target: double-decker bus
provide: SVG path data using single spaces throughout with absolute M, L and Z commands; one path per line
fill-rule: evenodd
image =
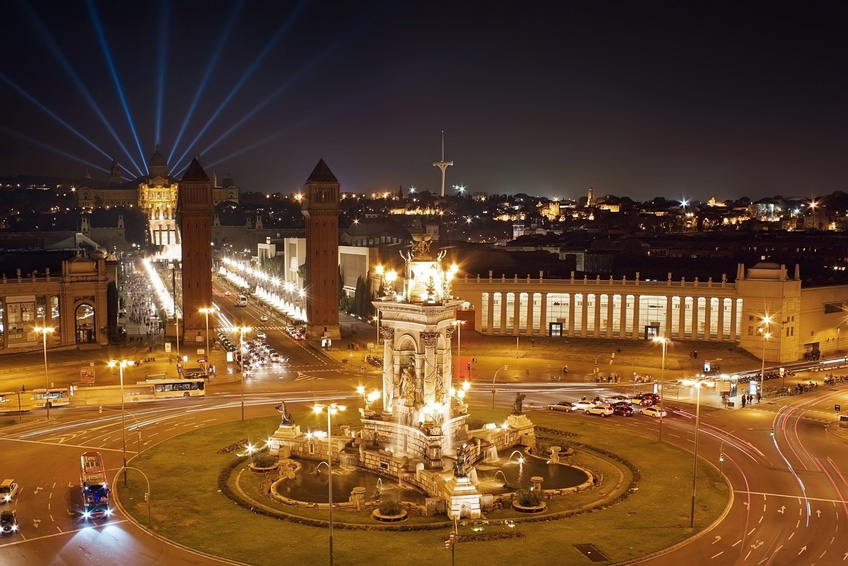
M 84 510 L 83 515 L 85 519 L 96 519 L 110 516 L 112 511 L 109 504 L 110 492 L 106 476 L 106 472 L 101 454 L 97 452 L 85 452 L 81 457 L 81 484 Z

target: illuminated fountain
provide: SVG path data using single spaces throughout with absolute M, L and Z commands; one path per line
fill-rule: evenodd
M 383 340 L 382 395 L 365 395 L 364 389 L 359 390 L 365 403 L 358 431 L 349 430 L 346 436 L 333 434 L 331 447 L 311 433 L 304 434 L 291 423 L 284 422 L 270 442 L 271 453 L 306 459 L 325 459 L 329 449 L 342 467 L 364 469 L 386 478 L 396 478 L 400 489 L 414 488 L 427 496 L 427 509 L 454 517 L 479 517 L 483 508 L 483 496 L 477 487 L 477 465 L 498 457 L 498 453 L 517 446 L 535 448 L 534 426 L 521 410 L 521 399 L 517 399 L 512 413 L 501 426 L 490 425 L 480 431 L 468 431 L 467 406 L 463 401 L 466 388 L 452 387 L 451 339 L 455 328 L 456 312 L 462 301 L 451 295 L 451 282 L 458 270 L 455 265 L 447 269 L 442 268 L 443 253 L 431 256 L 429 235 L 413 235 L 412 251 L 404 254 L 405 272 L 402 278 L 392 270 L 378 269 L 380 295 L 374 303 L 379 312 L 379 333 Z M 382 480 L 375 491 L 386 496 Z M 382 411 L 373 407 L 382 396 Z M 403 289 L 395 290 L 395 282 L 401 280 Z M 356 499 L 361 500 L 363 491 L 357 488 Z

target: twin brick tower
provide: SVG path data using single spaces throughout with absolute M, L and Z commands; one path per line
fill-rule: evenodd
M 306 195 L 302 209 L 306 222 L 306 292 L 307 336 L 311 339 L 327 338 L 340 339 L 339 312 L 338 228 L 340 185 L 324 161 L 320 160 L 306 182 L 305 187 Z M 182 287 L 184 322 L 183 327 L 184 337 L 201 336 L 206 340 L 206 317 L 199 309 L 212 306 L 212 238 L 211 229 L 213 210 L 212 183 L 195 157 L 180 182 L 177 210 L 181 235 L 182 265 Z

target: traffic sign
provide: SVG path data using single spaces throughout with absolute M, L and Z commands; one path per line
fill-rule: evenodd
M 841 408 L 841 405 L 839 404 L 835 404 L 835 410 L 836 412 L 840 412 Z

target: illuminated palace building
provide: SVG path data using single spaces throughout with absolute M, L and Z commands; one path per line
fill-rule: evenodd
M 614 279 L 588 278 L 555 279 L 506 277 L 461 277 L 454 281 L 453 291 L 474 313 L 474 329 L 488 335 L 549 336 L 643 340 L 658 336 L 681 340 L 734 343 L 757 356 L 764 354 L 767 360 L 785 362 L 797 360 L 807 354 L 833 355 L 839 351 L 840 327 L 848 322 L 848 286 L 802 287 L 799 268 L 789 275 L 785 266 L 771 263 L 759 263 L 747 269 L 740 264 L 734 281 L 672 280 L 671 275 L 664 281 L 644 281 L 638 277 Z M 842 350 L 848 349 L 848 341 L 843 341 Z
M 158 146 L 148 162 L 148 175 L 128 182 L 123 181 L 118 163 L 112 163 L 110 180 L 106 187 L 82 186 L 76 191 L 77 205 L 83 210 L 93 210 L 94 208 L 120 206 L 130 208 L 138 207 L 146 216 L 148 224 L 147 236 L 150 243 L 161 247 L 156 259 L 171 260 L 181 259 L 180 246 L 181 240 L 176 217 L 179 192 L 179 182 L 174 178 L 169 176 L 170 169 L 166 159 L 160 152 Z M 213 172 L 212 178 L 213 188 L 213 206 L 224 201 L 239 202 L 239 188 L 234 185 L 232 177 L 227 173 L 223 179 L 223 186 L 218 186 Z

